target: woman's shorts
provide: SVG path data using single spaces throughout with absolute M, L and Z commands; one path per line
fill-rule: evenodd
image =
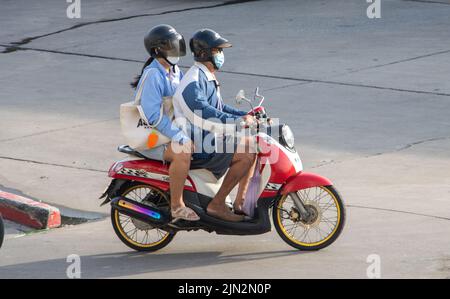
M 140 151 L 138 152 L 150 159 L 161 161 L 164 161 L 164 155 L 165 151 L 167 148 L 168 144 L 163 144 L 155 148 Z

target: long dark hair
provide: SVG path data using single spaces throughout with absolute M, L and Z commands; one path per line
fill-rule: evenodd
M 135 89 L 136 89 L 143 73 L 144 69 L 153 62 L 154 58 L 153 57 L 149 57 L 149 58 L 145 63 L 142 69 L 140 74 L 134 78 L 134 81 L 130 82 L 130 86 Z

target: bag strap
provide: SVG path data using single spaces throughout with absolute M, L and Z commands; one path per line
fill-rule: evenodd
M 163 105 L 161 105 L 160 114 L 158 119 L 156 123 L 152 124 L 150 124 L 148 120 L 145 115 L 145 114 L 141 105 L 136 105 L 136 107 L 138 110 L 141 117 L 147 124 L 150 128 L 153 128 L 159 125 L 162 120 L 164 111 L 163 110 Z
M 140 83 L 139 87 L 135 95 L 134 104 L 136 105 L 140 105 L 142 92 L 143 90 L 144 84 L 148 74 L 148 71 L 146 71 L 143 76 Z
M 162 120 L 163 116 L 163 102 L 161 105 L 159 117 L 156 123 L 152 125 L 151 126 L 142 108 L 141 103 L 141 98 L 144 85 L 149 71 L 145 72 L 135 96 L 134 103 L 138 110 L 141 117 L 147 124 L 150 128 L 153 128 L 159 125 Z

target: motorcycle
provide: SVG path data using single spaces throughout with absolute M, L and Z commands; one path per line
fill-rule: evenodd
M 241 89 L 236 98 L 238 103 L 245 101 L 251 105 L 250 114 L 256 117 L 258 125 L 254 128 L 257 147 L 258 168 L 260 181 L 257 201 L 253 218 L 240 222 L 229 222 L 211 216 L 206 213 L 206 208 L 221 186 L 223 177 L 217 180 L 212 173 L 205 169 L 191 169 L 184 187 L 183 196 L 185 204 L 199 214 L 200 220 L 195 222 L 180 220 L 172 222 L 170 210 L 170 195 L 168 167 L 164 162 L 149 159 L 142 153 L 126 145 L 119 146 L 118 150 L 128 155 L 125 159 L 115 162 L 110 168 L 108 174 L 112 181 L 99 199 L 106 198 L 101 205 L 111 203 L 111 220 L 115 233 L 124 244 L 137 251 L 156 251 L 168 245 L 179 231 L 201 230 L 226 235 L 256 235 L 271 232 L 271 219 L 276 230 L 281 239 L 294 248 L 307 251 L 319 250 L 332 244 L 342 232 L 345 222 L 345 206 L 339 194 L 329 179 L 315 174 L 303 171 L 302 163 L 294 143 L 294 136 L 290 128 L 285 124 L 273 126 L 262 104 L 265 98 L 259 94 L 257 87 L 253 101 L 260 101 L 255 107 Z M 227 204 L 231 207 L 231 200 L 227 196 Z

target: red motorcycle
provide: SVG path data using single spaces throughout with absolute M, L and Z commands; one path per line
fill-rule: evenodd
M 110 168 L 108 176 L 114 178 L 100 198 L 106 198 L 102 204 L 111 203 L 111 218 L 113 227 L 120 240 L 131 248 L 140 251 L 154 251 L 162 248 L 169 244 L 178 231 L 202 230 L 227 235 L 255 235 L 271 231 L 270 210 L 276 231 L 285 242 L 300 250 L 318 250 L 328 246 L 336 240 L 342 231 L 345 223 L 345 209 L 343 201 L 330 180 L 313 173 L 304 172 L 301 160 L 295 148 L 293 133 L 287 125 L 272 125 L 262 104 L 265 98 L 258 94 L 258 88 L 253 99 L 261 101 L 253 108 L 252 101 L 246 98 L 241 90 L 237 97 L 238 101 L 246 101 L 252 105 L 251 114 L 257 118 L 258 126 L 254 128 L 258 152 L 257 156 L 258 162 L 259 194 L 252 218 L 242 222 L 228 222 L 211 216 L 206 213 L 206 208 L 221 186 L 222 179 L 218 180 L 208 170 L 202 169 L 191 170 L 185 184 L 183 197 L 186 205 L 194 210 L 201 219 L 194 222 L 179 220 L 175 224 L 171 222 L 168 166 L 164 162 L 149 159 L 140 152 L 127 146 L 119 146 L 118 151 L 129 155 L 125 159 L 115 162 Z M 231 206 L 229 197 L 226 202 Z

